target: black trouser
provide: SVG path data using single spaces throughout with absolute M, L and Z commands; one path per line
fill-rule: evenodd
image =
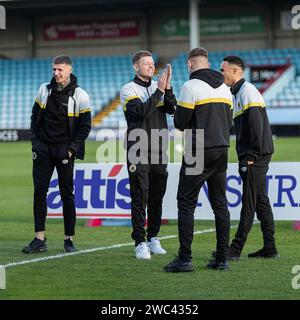
M 75 233 L 76 214 L 74 201 L 73 186 L 74 159 L 68 157 L 68 144 L 47 144 L 39 140 L 34 142 L 32 149 L 33 153 L 33 170 L 34 192 L 34 212 L 35 232 L 45 231 L 45 224 L 47 213 L 47 194 L 51 178 L 55 167 L 57 169 L 60 193 L 63 204 L 64 227 L 65 235 L 68 236 L 73 236 Z
M 230 215 L 228 209 L 226 195 L 226 174 L 228 158 L 228 151 L 224 149 L 220 151 L 205 150 L 204 155 L 204 169 L 202 174 L 198 175 L 186 175 L 185 170 L 187 166 L 183 161 L 180 173 L 180 177 L 177 196 L 178 204 L 178 227 L 180 248 L 178 253 L 180 258 L 184 260 L 189 260 L 193 257 L 191 247 L 193 239 L 194 223 L 194 213 L 198 198 L 199 192 L 206 180 L 208 186 L 209 198 L 215 217 L 216 234 L 217 244 L 216 248 L 217 260 L 224 261 L 228 253 L 230 228 Z
M 252 165 L 242 164 L 239 165 L 239 172 L 243 182 L 242 206 L 240 220 L 237 232 L 234 239 L 231 244 L 230 249 L 234 254 L 240 254 L 243 248 L 253 223 L 254 217 L 256 211 L 258 220 L 261 222 L 261 228 L 263 235 L 264 247 L 268 250 L 276 250 L 274 235 L 275 231 L 274 220 L 272 211 L 266 189 L 266 176 L 268 169 L 268 165 L 271 159 L 271 154 L 260 159 Z
M 146 206 L 147 208 L 148 221 L 147 236 L 147 240 L 157 236 L 161 226 L 162 204 L 163 199 L 166 189 L 168 173 L 167 172 L 167 165 L 161 164 L 141 164 L 133 165 L 127 164 L 130 184 L 132 225 L 133 229 L 131 236 L 134 241 L 136 246 L 140 243 L 145 241 L 146 232 L 144 228 L 146 220 Z

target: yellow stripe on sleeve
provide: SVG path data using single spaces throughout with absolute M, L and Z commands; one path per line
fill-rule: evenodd
M 234 118 L 244 113 L 244 110 L 240 110 L 236 112 L 235 112 L 233 116 L 233 118 Z
M 136 96 L 131 96 L 127 98 L 126 97 L 124 104 L 124 106 L 126 106 L 128 102 L 132 100 L 138 98 L 136 99 L 140 99 L 140 97 Z
M 79 117 L 79 113 L 68 113 L 68 117 L 75 117 L 73 116 L 78 117 Z
M 39 108 L 45 109 L 46 107 L 46 106 L 42 104 L 39 100 L 35 99 L 37 100 L 35 100 L 37 104 L 38 102 L 38 105 L 41 107 Z
M 123 105 L 122 106 L 125 113 L 127 109 L 126 106 L 128 102 L 134 99 L 140 99 L 140 97 L 138 96 L 131 96 L 127 98 L 126 98 Z

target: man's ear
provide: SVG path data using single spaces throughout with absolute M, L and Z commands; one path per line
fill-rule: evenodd
M 72 66 L 67 64 L 66 65 L 66 71 L 70 73 L 68 74 L 71 74 L 73 70 Z
M 134 64 L 133 67 L 136 72 L 138 71 L 138 65 L 136 64 Z

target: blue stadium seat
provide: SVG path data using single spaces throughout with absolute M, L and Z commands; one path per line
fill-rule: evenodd
M 41 83 L 50 81 L 51 75 L 51 59 L 47 58 L 46 59 L 18 60 L 0 60 L 0 67 L 1 73 L 6 75 L 4 79 L 0 77 L 0 122 L 1 128 L 29 128 L 31 110 L 34 100 L 35 95 Z M 117 96 L 122 86 L 133 78 L 134 74 L 131 64 L 131 56 L 118 56 L 100 57 L 96 56 L 86 57 L 77 57 L 73 58 L 74 66 L 74 73 L 78 76 L 79 85 L 89 93 L 93 109 L 93 115 L 99 112 L 105 106 Z M 220 65 L 224 56 L 229 55 L 239 55 L 245 60 L 246 64 L 281 64 L 286 62 L 289 56 L 295 67 L 297 76 L 295 80 L 287 84 L 283 91 L 277 94 L 276 99 L 272 99 L 267 102 L 268 106 L 276 107 L 299 106 L 300 94 L 300 49 L 296 48 L 285 48 L 281 49 L 266 49 L 246 51 L 240 50 L 230 50 L 214 52 L 210 52 L 210 61 L 212 69 L 219 70 Z M 186 53 L 181 53 L 171 61 L 173 69 L 173 76 L 172 85 L 176 96 L 179 96 L 182 84 L 188 79 L 188 74 L 186 64 Z M 116 111 L 110 114 L 101 124 L 100 126 L 117 127 L 119 122 L 124 120 L 123 109 L 119 106 Z M 173 117 L 168 117 L 168 123 L 173 124 Z M 27 75 L 31 73 L 32 79 L 29 83 Z M 154 54 L 154 60 L 158 61 L 158 56 Z
M 30 115 L 35 95 L 40 85 L 44 82 L 48 82 L 51 77 L 51 59 L 47 59 L 17 60 L 0 60 L 0 67 L 1 73 L 6 75 L 5 81 L 0 77 L 0 118 L 1 128 L 29 128 L 30 124 Z M 87 91 L 90 95 L 94 115 L 117 96 L 121 86 L 130 80 L 133 75 L 131 63 L 131 56 L 126 56 L 104 57 L 77 57 L 73 58 L 74 66 L 74 72 L 78 78 L 79 85 Z M 31 82 L 27 81 L 29 72 L 32 78 Z M 15 113 L 18 113 L 18 118 L 14 117 Z M 157 55 L 153 57 L 157 60 Z
M 298 92 L 300 92 L 300 49 L 296 48 L 287 48 L 283 49 L 264 49 L 247 51 L 237 50 L 229 50 L 209 53 L 209 58 L 212 69 L 219 70 L 220 65 L 224 56 L 229 55 L 239 55 L 244 59 L 246 64 L 252 64 L 256 65 L 265 64 L 283 64 L 287 62 L 287 57 L 291 57 L 291 62 L 295 65 L 297 77 L 296 77 L 295 81 L 288 83 L 284 91 L 277 95 L 277 99 L 273 99 L 269 101 L 268 106 L 280 107 L 300 105 L 297 101 L 298 97 Z M 188 78 L 187 69 L 181 69 L 181 67 L 185 65 L 186 53 L 181 53 L 171 61 L 174 70 L 178 69 L 184 71 L 180 72 L 174 72 L 172 84 L 173 84 L 174 92 L 178 97 L 182 85 Z M 259 89 L 262 84 L 257 84 Z

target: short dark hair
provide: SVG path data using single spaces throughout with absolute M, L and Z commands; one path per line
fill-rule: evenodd
M 223 61 L 227 61 L 228 63 L 233 64 L 238 66 L 243 70 L 245 69 L 245 65 L 243 60 L 238 56 L 227 56 L 223 58 Z
M 69 56 L 63 55 L 59 55 L 54 58 L 52 62 L 54 63 L 52 64 L 65 64 L 73 66 L 72 65 L 72 60 Z
M 132 63 L 133 65 L 139 61 L 142 57 L 146 57 L 147 56 L 152 57 L 152 54 L 148 51 L 144 50 L 140 50 L 133 54 L 132 59 Z
M 200 56 L 204 57 L 208 59 L 208 52 L 205 48 L 199 47 L 200 48 L 195 48 L 189 51 L 187 59 L 189 60 L 189 59 Z

